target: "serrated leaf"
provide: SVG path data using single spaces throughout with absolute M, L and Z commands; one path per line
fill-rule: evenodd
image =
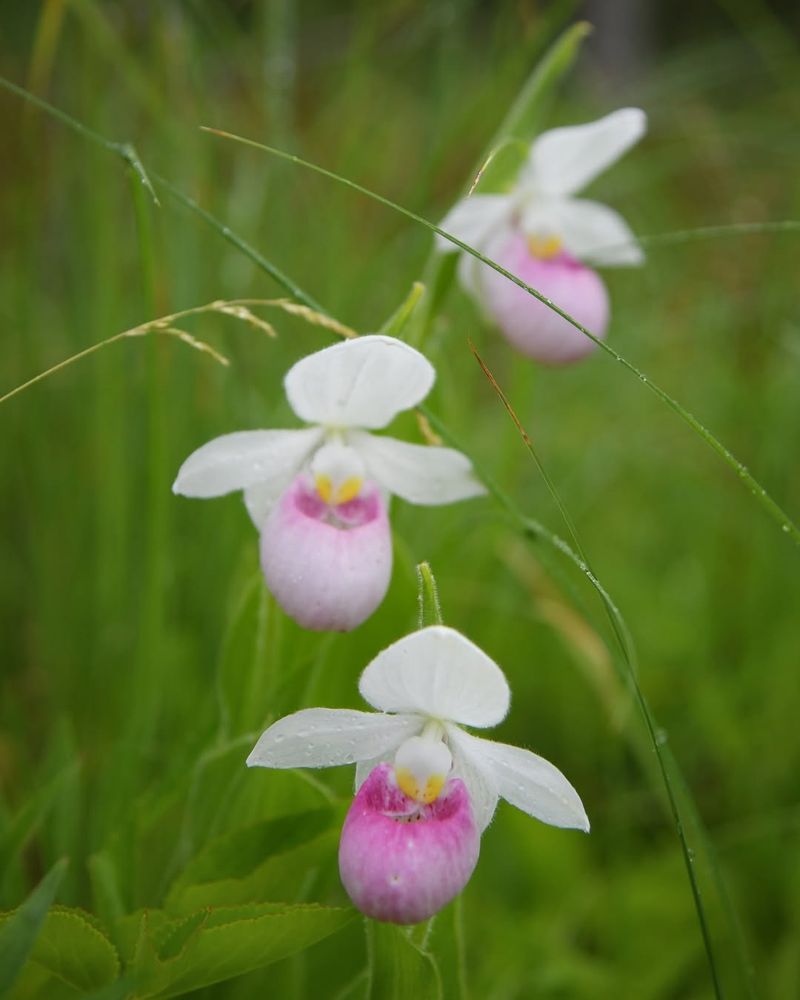
M 4 995 L 11 987 L 31 954 L 43 927 L 49 907 L 66 870 L 68 864 L 67 859 L 62 859 L 54 865 L 20 907 L 10 914 L 3 915 L 3 922 L 0 926 L 0 995 Z
M 161 944 L 161 953 L 150 932 L 148 914 L 141 919 L 141 938 L 137 948 L 132 972 L 138 996 L 165 998 L 175 996 L 258 969 L 304 949 L 345 926 L 353 917 L 354 911 L 342 908 L 329 908 L 311 904 L 286 905 L 269 903 L 240 907 L 211 909 L 201 915 L 193 915 L 191 930 L 177 954 L 163 957 L 172 951 L 169 939 Z
M 370 976 L 367 1000 L 406 1000 L 409 996 L 418 1000 L 442 1000 L 441 981 L 437 965 L 432 955 L 413 942 L 407 929 L 395 925 L 368 921 L 367 928 L 369 950 Z
M 47 912 L 29 954 L 29 961 L 36 964 L 74 989 L 84 992 L 98 991 L 113 982 L 119 973 L 119 959 L 115 948 L 94 917 L 81 910 L 57 906 Z M 0 939 L 13 918 L 5 918 L 7 922 L 0 930 Z M 0 955 L 5 957 L 5 953 L 0 942 Z

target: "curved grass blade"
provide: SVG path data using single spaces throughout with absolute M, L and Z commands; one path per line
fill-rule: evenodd
M 742 463 L 687 409 L 614 348 L 593 334 L 569 314 L 537 290 L 480 252 L 416 213 L 367 188 L 336 173 L 288 152 L 221 130 L 204 127 L 204 131 L 260 150 L 306 168 L 346 186 L 386 206 L 420 224 L 493 269 L 537 299 L 577 329 L 599 348 L 633 374 L 710 446 L 736 473 L 767 512 L 793 540 L 800 546 L 800 529 Z

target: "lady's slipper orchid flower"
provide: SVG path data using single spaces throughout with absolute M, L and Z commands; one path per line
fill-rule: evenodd
M 609 314 L 608 294 L 600 277 L 586 265 L 621 266 L 642 264 L 644 255 L 621 215 L 603 204 L 573 196 L 621 156 L 646 132 L 646 115 L 638 108 L 623 108 L 589 124 L 553 129 L 540 135 L 532 144 L 527 160 L 509 193 L 472 195 L 458 202 L 441 223 L 441 228 L 474 247 L 556 303 L 599 338 L 605 337 Z M 516 348 L 543 363 L 559 364 L 577 360 L 595 348 L 592 341 L 548 307 L 503 276 L 464 252 L 457 268 L 461 282 Z M 459 249 L 442 237 L 436 237 L 439 248 L 446 252 Z
M 399 412 L 416 406 L 429 392 L 436 376 L 433 367 L 422 354 L 397 339 L 375 334 L 341 342 L 302 359 L 289 370 L 283 384 L 294 414 L 311 426 L 305 429 L 244 431 L 224 435 L 203 445 L 182 464 L 172 490 L 185 496 L 207 498 L 243 489 L 245 504 L 261 536 L 261 564 L 267 584 L 286 613 L 308 629 L 351 630 L 367 618 L 381 602 L 389 585 L 393 552 L 386 506 L 392 493 L 414 504 L 439 505 L 485 493 L 465 455 L 450 448 L 417 445 L 370 433 L 389 424 Z
M 502 670 L 474 644 L 451 628 L 433 625 L 402 638 L 378 654 L 360 675 L 359 692 L 377 713 L 340 709 L 311 708 L 280 719 L 264 732 L 248 758 L 247 765 L 277 768 L 322 767 L 356 764 L 356 796 L 345 820 L 339 850 L 340 877 L 352 900 L 366 914 L 380 920 L 409 924 L 426 919 L 450 901 L 466 884 L 478 859 L 480 835 L 490 822 L 500 797 L 546 824 L 589 831 L 589 822 L 577 792 L 553 765 L 528 750 L 472 736 L 461 727 L 487 728 L 499 724 L 509 711 L 510 691 Z

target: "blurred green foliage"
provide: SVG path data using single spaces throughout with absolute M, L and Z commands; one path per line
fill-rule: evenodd
M 357 706 L 356 677 L 377 650 L 416 625 L 415 563 L 432 562 L 446 616 L 505 667 L 515 698 L 498 738 L 535 748 L 560 766 L 580 791 L 594 826 L 590 838 L 546 828 L 504 806 L 483 839 L 481 862 L 462 904 L 441 914 L 424 945 L 381 927 L 372 945 L 403 982 L 418 983 L 435 956 L 445 997 L 460 996 L 455 928 L 463 920 L 467 984 L 472 998 L 708 998 L 712 991 L 680 852 L 639 716 L 612 667 L 615 646 L 596 596 L 570 565 L 520 536 L 490 499 L 439 510 L 393 505 L 397 568 L 379 613 L 350 636 L 307 635 L 281 615 L 259 582 L 254 533 L 238 496 L 200 504 L 170 495 L 175 470 L 193 447 L 231 429 L 291 425 L 280 377 L 296 358 L 329 342 L 327 331 L 276 313 L 277 339 L 213 314 L 186 326 L 232 359 L 228 369 L 174 341 L 125 340 L 1 405 L 0 504 L 5 543 L 0 569 L 0 907 L 18 907 L 62 855 L 71 861 L 14 996 L 60 1000 L 107 988 L 107 997 L 184 988 L 206 998 L 376 996 L 386 965 L 367 983 L 365 936 L 337 881 L 336 839 L 353 775 L 247 772 L 243 761 L 265 722 L 304 705 Z M 425 230 L 329 181 L 199 132 L 203 123 L 294 150 L 435 220 L 450 206 L 544 48 L 575 14 L 574 3 L 487 5 L 469 1 L 149 3 L 52 0 L 1 9 L 3 72 L 111 139 L 134 143 L 142 160 L 238 232 L 344 322 L 363 332 L 380 328 L 421 274 L 431 246 Z M 640 681 L 710 835 L 746 940 L 757 996 L 783 998 L 800 993 L 798 826 L 798 553 L 715 456 L 631 376 L 602 355 L 566 371 L 541 371 L 513 354 L 457 289 L 444 300 L 424 346 L 440 374 L 429 403 L 524 510 L 563 534 L 551 496 L 466 345 L 471 336 L 512 401 L 570 512 L 601 579 L 631 625 L 641 661 Z M 166 195 L 156 208 L 123 163 L 0 90 L 2 392 L 88 345 L 156 316 L 222 298 L 273 297 L 284 292 L 234 247 Z M 697 45 L 688 30 L 666 51 L 654 50 L 637 87 L 617 91 L 591 57 L 541 108 L 541 127 L 592 118 L 622 104 L 640 104 L 651 116 L 649 138 L 592 188 L 646 234 L 735 221 L 800 218 L 797 42 L 761 3 L 725 3 Z M 788 232 L 652 246 L 642 271 L 609 273 L 615 346 L 697 414 L 791 513 L 800 509 L 800 474 L 792 456 L 800 424 L 797 236 Z M 726 996 L 747 996 L 739 943 L 731 937 L 705 854 L 697 857 Z M 246 976 L 209 987 L 238 941 Z M 119 958 L 137 959 L 149 978 L 113 983 Z M 74 969 L 68 958 L 76 940 L 91 942 L 93 961 Z M 420 439 L 411 416 L 401 432 Z

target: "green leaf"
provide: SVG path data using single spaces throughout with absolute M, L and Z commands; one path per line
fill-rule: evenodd
M 418 1000 L 442 1000 L 441 981 L 437 965 L 432 955 L 413 942 L 408 930 L 394 925 L 367 921 L 367 928 L 370 968 L 370 978 L 367 1000 L 406 1000 L 409 996 Z
M 389 336 L 400 337 L 405 327 L 415 310 L 420 300 L 424 295 L 426 290 L 424 284 L 418 281 L 413 283 L 411 290 L 405 299 L 380 328 L 379 333 Z
M 188 864 L 169 890 L 165 909 L 173 913 L 185 913 L 201 907 L 248 902 L 269 898 L 286 900 L 295 896 L 310 869 L 320 860 L 328 861 L 333 855 L 338 828 L 333 831 L 334 812 L 330 809 L 318 809 L 268 820 L 233 831 L 214 840 L 200 851 Z
M 4 917 L 4 921 L 0 928 L 0 995 L 5 994 L 13 984 L 32 951 L 37 940 L 49 908 L 68 865 L 68 861 L 65 857 L 55 864 L 21 906 L 11 914 Z
M 119 973 L 119 960 L 116 950 L 95 918 L 81 910 L 59 906 L 51 908 L 46 917 L 44 925 L 31 953 L 31 959 L 74 988 L 85 992 L 99 990 L 114 981 Z
M 175 996 L 258 969 L 304 949 L 344 927 L 355 915 L 351 909 L 322 907 L 314 904 L 291 905 L 266 903 L 242 907 L 223 907 L 198 913 L 184 921 L 175 921 L 172 926 L 161 923 L 155 936 L 150 929 L 151 914 L 145 912 L 140 919 L 140 935 L 133 967 L 137 995 L 163 998 Z

